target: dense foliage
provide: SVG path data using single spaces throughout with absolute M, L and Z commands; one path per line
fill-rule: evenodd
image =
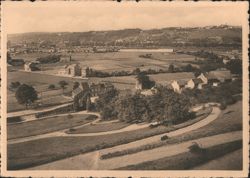
M 36 100 L 38 99 L 38 96 L 36 90 L 31 86 L 24 84 L 23 84 L 19 86 L 15 94 L 15 96 L 19 104 L 25 104 L 26 106 L 26 107 L 31 104 Z
M 192 116 L 189 112 L 191 105 L 189 98 L 184 95 L 176 93 L 173 91 L 162 86 L 155 95 L 149 96 L 145 96 L 139 93 L 125 92 L 120 93 L 116 90 L 106 92 L 101 95 L 97 101 L 96 105 L 99 112 L 100 110 L 101 117 L 104 119 L 119 119 L 126 122 L 139 122 L 156 120 L 163 123 L 178 123 L 190 118 Z
M 237 99 L 238 95 L 241 99 L 242 87 L 242 80 L 240 79 L 238 79 L 231 82 L 228 82 L 222 83 L 217 87 L 208 86 L 203 88 L 202 90 L 196 89 L 193 90 L 187 89 L 183 91 L 183 94 L 189 97 L 193 102 L 193 104 L 198 103 L 216 102 L 219 103 L 224 106 L 232 104 L 236 102 L 238 98 Z
M 35 59 L 38 61 L 43 64 L 50 63 L 56 63 L 60 61 L 60 55 L 50 55 L 48 56 L 42 57 Z
M 149 69 L 141 71 L 140 68 L 137 68 L 132 71 L 122 71 L 124 70 L 119 71 L 107 72 L 95 70 L 88 67 L 87 69 L 86 67 L 86 77 L 108 77 L 125 76 L 137 75 L 142 72 L 147 75 L 154 74 L 167 73 L 184 72 L 194 72 L 198 70 L 199 69 L 195 67 L 190 64 L 185 65 L 181 67 L 176 67 L 172 64 L 170 64 L 168 69 L 161 69 L 157 70 L 149 68 Z
M 235 74 L 242 75 L 242 60 L 236 59 L 232 60 L 230 60 L 226 65 L 226 67 L 230 70 L 232 74 Z
M 149 78 L 144 72 L 140 72 L 136 77 L 138 81 L 142 86 L 142 89 L 149 89 L 153 87 L 154 85 L 155 87 L 155 82 L 149 79 Z

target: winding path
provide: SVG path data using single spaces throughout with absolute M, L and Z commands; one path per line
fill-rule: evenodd
M 14 139 L 8 140 L 8 144 L 12 144 L 35 140 L 43 138 L 63 136 L 77 137 L 88 136 L 96 136 L 113 134 L 131 131 L 144 128 L 149 127 L 150 124 L 133 124 L 129 126 L 122 129 L 109 131 L 103 132 L 91 133 L 73 134 L 69 134 L 65 132 L 69 129 L 65 129 L 58 131 L 45 134 L 27 137 Z M 168 133 L 167 135 L 170 137 L 176 136 L 202 127 L 208 124 L 217 118 L 221 110 L 217 107 L 213 107 L 212 111 L 206 118 L 191 125 L 174 131 Z M 73 128 L 78 128 L 95 123 L 96 123 L 100 120 L 100 116 L 98 113 L 83 111 L 77 114 L 93 114 L 95 115 L 99 118 L 95 121 L 79 126 Z M 160 135 L 154 136 L 149 138 L 150 140 L 154 140 L 154 138 L 157 138 L 157 141 L 159 136 L 165 135 L 167 134 L 162 134 Z
M 61 160 L 49 163 L 27 169 L 34 170 L 65 170 L 63 169 L 72 170 L 107 170 L 116 169 L 130 165 L 139 164 L 144 162 L 156 160 L 160 159 L 164 157 L 168 157 L 187 152 L 189 151 L 189 147 L 195 142 L 199 144 L 202 148 L 206 148 L 225 143 L 236 141 L 242 139 L 242 131 L 234 131 L 236 132 L 227 133 L 191 140 L 177 144 L 169 145 L 161 147 L 132 154 L 116 157 L 110 159 L 100 160 L 98 156 L 104 153 L 102 152 L 106 152 L 106 149 L 96 151 L 80 155 L 75 156 Z

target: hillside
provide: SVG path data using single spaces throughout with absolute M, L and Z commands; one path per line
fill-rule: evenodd
M 147 47 L 170 46 L 227 46 L 240 47 L 241 45 L 242 32 L 240 27 L 224 26 L 213 26 L 215 27 L 192 28 L 188 28 L 170 27 L 172 28 L 154 29 L 149 30 L 133 29 L 116 30 L 108 31 L 100 31 L 78 32 L 72 32 L 38 33 L 34 33 L 16 34 L 8 35 L 8 39 L 12 44 L 21 43 L 41 43 L 49 45 L 54 45 L 77 46 L 91 46 L 95 45 L 99 46 L 108 45 L 113 45 L 125 47 Z

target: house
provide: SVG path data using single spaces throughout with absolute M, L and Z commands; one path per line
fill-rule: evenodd
M 24 64 L 24 70 L 29 72 L 32 71 L 39 71 L 40 69 L 39 65 L 40 63 L 36 61 L 37 62 L 29 62 Z
M 213 71 L 207 72 L 209 73 L 200 74 L 197 78 L 202 80 L 203 84 L 211 84 L 213 86 L 218 86 L 219 84 L 220 83 L 230 81 L 232 80 L 232 76 L 230 71 L 226 69 L 222 68 L 220 69 L 218 69 Z
M 172 81 L 171 85 L 173 90 L 178 93 L 181 93 L 182 91 L 185 87 L 187 83 L 187 81 L 185 80 L 177 80 L 179 81 L 173 80 L 175 81 Z
M 136 79 L 136 84 L 135 89 L 138 90 L 142 90 L 143 89 L 142 84 L 142 83 L 137 80 Z
M 185 86 L 185 88 L 195 89 L 194 88 L 202 89 L 203 81 L 199 78 L 195 78 L 197 79 L 190 79 Z
M 82 82 L 77 88 L 72 91 L 72 98 L 74 102 L 74 108 L 80 109 L 84 109 L 82 110 L 88 109 L 88 103 L 94 102 L 98 97 L 102 93 L 111 89 L 115 87 L 112 84 L 108 83 L 103 83 L 93 84 L 93 83 L 89 85 L 88 82 Z

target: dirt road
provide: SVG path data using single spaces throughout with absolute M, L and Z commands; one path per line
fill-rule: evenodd
M 176 155 L 185 152 L 189 151 L 188 147 L 192 145 L 193 142 L 197 142 L 204 148 L 209 147 L 242 139 L 242 131 L 237 131 L 235 132 L 227 133 L 193 140 L 187 141 L 179 144 L 175 144 L 157 148 L 150 150 L 140 152 L 133 154 L 116 157 L 109 159 L 104 160 L 100 160 L 98 155 L 99 155 L 106 151 L 106 149 L 93 152 L 72 157 L 35 167 L 28 169 L 37 170 L 66 170 L 64 169 L 73 170 L 96 170 L 94 169 L 103 170 L 108 170 L 126 166 L 134 164 L 138 164 L 143 162 L 155 160 L 165 157 Z

